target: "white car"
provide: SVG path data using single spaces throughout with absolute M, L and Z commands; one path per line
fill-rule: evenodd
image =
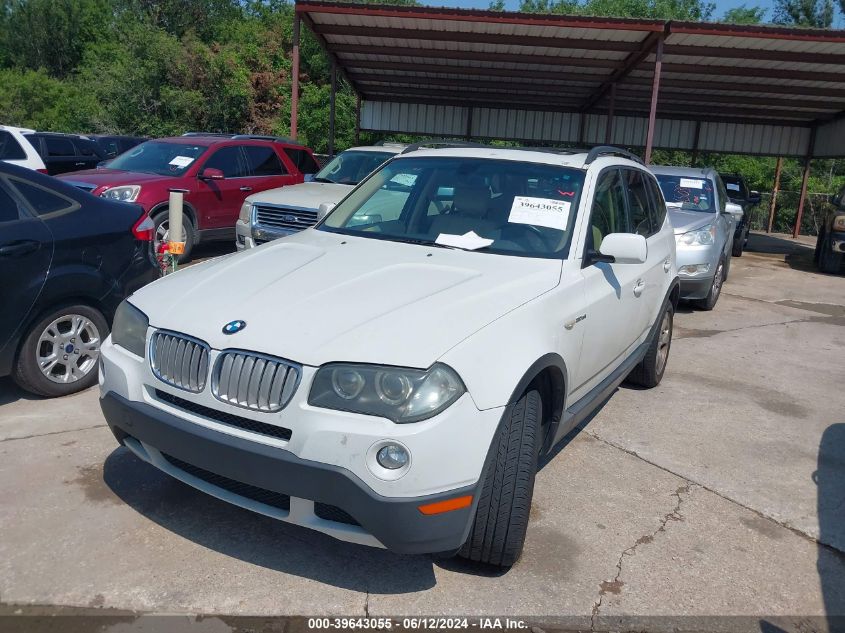
M 32 129 L 0 125 L 0 160 L 44 173 L 47 173 L 46 166 L 43 160 L 33 145 L 24 135 L 36 133 Z
M 506 568 L 517 560 L 525 537 L 538 459 L 597 408 L 625 378 L 650 388 L 659 383 L 666 367 L 679 288 L 675 263 L 675 239 L 655 177 L 635 157 L 615 148 L 595 148 L 590 154 L 469 146 L 410 150 L 387 162 L 342 201 L 316 226 L 264 246 L 188 268 L 143 288 L 121 305 L 101 352 L 101 406 L 116 439 L 142 459 L 190 485 L 239 506 L 346 540 L 407 553 L 452 553 Z
M 337 155 L 309 180 L 303 183 L 260 192 L 247 197 L 242 206 L 236 226 L 236 246 L 238 250 L 244 250 L 313 226 L 317 221 L 318 208 L 321 203 L 336 203 L 343 199 L 356 185 L 380 165 L 406 148 L 405 144 L 385 143 L 380 145 L 349 148 Z

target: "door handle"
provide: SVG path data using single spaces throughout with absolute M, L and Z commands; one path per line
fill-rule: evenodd
M 671 263 L 670 259 L 666 259 L 663 264 L 663 268 L 664 272 L 668 273 L 670 271 L 671 267 Z
M 252 187 L 246 186 L 241 186 L 240 189 L 240 191 L 244 192 L 248 192 L 252 191 Z
M 645 284 L 642 279 L 639 279 L 633 289 L 633 293 L 636 297 L 640 297 L 643 292 L 645 288 Z
M 39 248 L 39 242 L 31 240 L 27 240 L 0 246 L 0 257 L 17 257 L 34 251 Z
M 84 162 L 77 162 L 76 161 L 75 166 L 84 166 L 87 164 Z

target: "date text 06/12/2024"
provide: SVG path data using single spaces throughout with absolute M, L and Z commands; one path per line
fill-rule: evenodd
M 482 630 L 514 630 L 529 629 L 529 624 L 523 620 L 511 618 L 494 618 L 484 617 L 476 618 L 446 617 L 406 617 L 401 619 L 395 618 L 308 618 L 308 630 L 390 630 L 394 629 L 415 630 L 467 630 L 471 629 Z

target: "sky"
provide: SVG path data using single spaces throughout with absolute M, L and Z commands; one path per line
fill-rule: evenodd
M 771 0 L 711 0 L 715 2 L 716 7 L 714 18 L 718 20 L 727 10 L 744 4 L 748 6 L 764 6 L 769 8 L 766 18 L 771 19 L 771 5 L 773 4 Z M 490 4 L 490 0 L 423 0 L 423 3 L 432 6 L 446 6 L 462 8 L 474 8 L 487 9 Z M 519 0 L 505 0 L 506 9 L 511 10 L 517 10 L 519 5 Z

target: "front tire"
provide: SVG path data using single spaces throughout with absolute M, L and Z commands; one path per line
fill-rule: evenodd
M 734 240 L 732 248 L 732 257 L 741 257 L 743 253 L 746 241 L 740 234 L 740 238 Z
M 819 248 L 818 255 L 818 267 L 821 272 L 833 274 L 838 273 L 842 263 L 842 254 L 834 252 L 831 246 L 830 240 L 825 237 Z
M 642 360 L 627 377 L 627 381 L 636 385 L 646 388 L 656 387 L 662 380 L 668 360 L 673 331 L 674 307 L 670 301 L 660 318 L 660 325 Z
M 492 449 L 492 460 L 482 486 L 472 527 L 467 541 L 458 552 L 459 556 L 474 561 L 506 568 L 512 566 L 518 559 L 522 551 L 527 530 L 541 439 L 542 417 L 542 401 L 538 391 L 532 390 L 524 394 L 505 416 L 494 439 Z
M 105 318 L 99 311 L 86 305 L 77 304 L 55 309 L 43 317 L 29 329 L 20 348 L 12 376 L 17 385 L 26 390 L 39 395 L 49 397 L 65 396 L 93 386 L 97 380 L 97 368 L 101 343 L 109 335 L 109 328 Z
M 707 311 L 713 310 L 719 298 L 725 277 L 725 265 L 723 260 L 719 260 L 713 281 L 706 297 L 696 302 L 696 305 L 701 309 Z

